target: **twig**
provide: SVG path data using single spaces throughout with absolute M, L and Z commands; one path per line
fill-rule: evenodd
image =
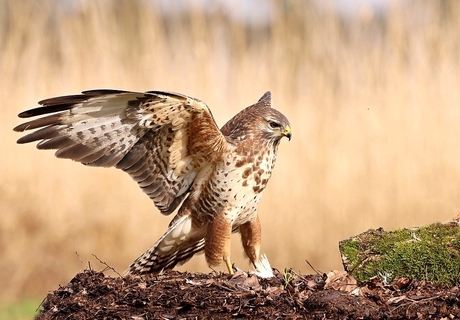
M 402 301 L 407 300 L 411 302 L 402 303 L 391 310 L 392 312 L 399 308 L 404 306 L 404 307 L 409 305 L 409 306 L 418 304 L 418 303 L 427 301 L 432 300 L 433 300 L 440 297 L 440 295 L 436 295 L 434 296 L 425 298 L 419 299 L 421 300 L 417 300 L 411 299 L 406 297 L 406 298 Z
M 39 309 L 43 308 L 44 310 L 44 306 L 43 306 L 47 299 L 47 297 L 43 298 L 43 299 L 39 305 L 36 309 L 35 312 L 41 311 L 43 311 Z
M 315 268 L 313 267 L 311 263 L 307 260 L 305 260 L 307 264 L 311 267 L 312 270 L 316 272 L 317 275 L 322 275 L 323 273 L 324 272 L 320 272 Z
M 81 264 L 84 266 L 84 262 L 83 261 L 78 253 L 79 252 L 75 252 L 75 253 L 77 256 Z M 93 271 L 91 265 L 90 261 L 88 261 L 88 269 L 89 271 Z
M 236 292 L 236 290 L 231 288 L 226 287 L 218 284 L 214 284 L 214 286 L 218 286 L 217 287 L 230 292 Z
M 100 263 L 106 266 L 106 267 L 102 272 L 106 271 L 108 269 L 112 270 L 114 272 L 120 277 L 122 277 L 122 275 L 116 271 L 113 267 L 110 266 L 105 262 L 100 259 L 94 254 L 92 254 Z

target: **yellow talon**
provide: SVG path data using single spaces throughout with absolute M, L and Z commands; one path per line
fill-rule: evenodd
M 227 267 L 229 274 L 232 274 L 233 276 L 234 272 L 232 266 L 232 264 L 230 258 L 231 257 L 228 257 L 224 258 L 225 263 Z

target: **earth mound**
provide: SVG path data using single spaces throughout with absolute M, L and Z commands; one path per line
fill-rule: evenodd
M 458 286 L 435 285 L 424 281 L 412 281 L 406 278 L 399 278 L 386 285 L 381 278 L 374 278 L 358 286 L 353 278 L 342 271 L 330 272 L 329 274 L 303 275 L 297 274 L 291 270 L 274 271 L 275 276 L 269 279 L 263 279 L 241 272 L 231 275 L 219 273 L 203 274 L 171 271 L 159 276 L 145 277 L 110 277 L 101 272 L 87 270 L 78 274 L 65 286 L 61 286 L 46 297 L 40 308 L 41 312 L 37 319 L 131 319 L 135 320 L 148 319 L 230 319 L 234 318 L 269 319 L 451 319 L 460 317 L 460 290 Z

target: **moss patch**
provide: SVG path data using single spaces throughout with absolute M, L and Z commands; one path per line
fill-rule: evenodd
M 454 222 L 445 224 L 433 224 L 425 227 L 404 229 L 386 232 L 381 228 L 369 230 L 359 235 L 340 242 L 339 247 L 345 269 L 360 282 L 367 280 L 372 277 L 378 276 L 385 282 L 390 282 L 397 277 L 405 277 L 420 280 L 426 280 L 438 283 L 453 285 L 460 283 L 460 227 Z

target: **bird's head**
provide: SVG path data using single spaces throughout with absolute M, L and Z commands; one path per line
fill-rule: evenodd
M 274 143 L 278 144 L 282 137 L 286 137 L 290 140 L 292 136 L 289 120 L 280 112 L 271 107 L 271 96 L 270 92 L 266 92 L 259 100 L 259 101 L 243 110 L 230 120 L 221 130 L 226 136 L 238 141 L 242 141 L 257 137 L 262 138 L 270 144 Z
M 279 140 L 283 137 L 287 137 L 291 141 L 292 134 L 290 124 L 287 118 L 281 113 L 275 109 L 271 108 L 263 111 L 266 111 L 261 114 L 262 121 L 260 121 L 259 128 L 263 133 L 266 138 L 271 139 Z
M 253 112 L 257 115 L 257 121 L 258 129 L 262 134 L 264 138 L 269 140 L 279 142 L 282 137 L 286 137 L 291 141 L 292 134 L 290 125 L 289 121 L 283 114 L 272 107 L 271 98 L 271 92 L 266 92 L 259 100 L 256 104 L 252 106 L 254 108 Z

